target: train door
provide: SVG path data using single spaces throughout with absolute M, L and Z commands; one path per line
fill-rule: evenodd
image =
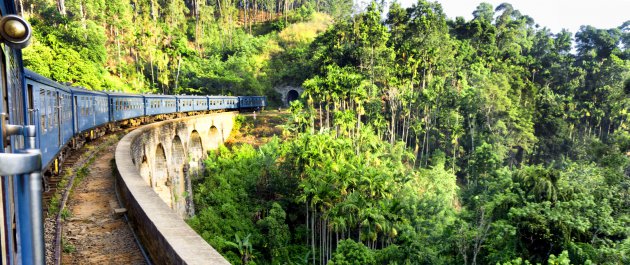
M 79 133 L 80 132 L 78 120 L 80 119 L 80 113 L 76 111 L 79 109 L 78 104 L 78 96 L 74 95 L 76 96 L 73 96 L 73 109 L 74 119 L 75 135 Z
M 41 176 L 41 154 L 34 147 L 36 133 L 35 126 L 28 124 L 28 114 L 26 110 L 28 105 L 21 54 L 19 50 L 27 46 L 31 35 L 30 25 L 24 19 L 9 13 L 15 13 L 14 1 L 0 1 L 0 36 L 0 81 L 0 226 L 0 264 L 44 264 L 44 245 L 41 200 L 42 183 Z
M 46 93 L 47 93 L 48 108 L 47 115 L 49 115 L 48 120 L 48 131 L 50 142 L 48 145 L 51 149 L 55 149 L 58 145 L 58 138 L 55 134 L 57 131 L 55 127 L 58 127 L 57 115 L 58 111 L 56 103 L 56 91 L 52 90 L 52 88 L 48 88 Z
M 15 222 L 15 211 L 13 199 L 13 179 L 8 177 L 3 176 L 1 180 L 1 189 L 0 204 L 2 208 L 0 210 L 0 257 L 2 257 L 0 264 L 9 264 L 12 260 L 11 258 L 17 249 L 12 247 L 15 240 L 15 229 L 13 229 L 13 225 Z M 1 82 L 0 97 L 1 102 L 0 107 L 0 135 L 0 155 L 5 152 L 10 152 L 9 142 L 5 140 L 4 131 L 4 124 L 9 123 L 9 118 L 8 111 L 10 110 L 8 97 L 9 93 L 8 89 L 4 81 L 6 76 L 3 70 Z M 2 52 L 2 57 L 0 61 L 0 69 L 4 70 L 5 68 L 4 61 L 5 63 L 4 52 Z
M 98 106 L 100 102 L 98 97 L 94 96 L 93 95 L 93 100 L 91 100 L 92 104 L 90 108 L 90 115 L 92 116 L 92 120 L 93 120 L 92 126 L 95 126 L 97 123 L 97 114 Z
M 14 177 L 15 172 L 5 172 L 4 166 L 5 155 L 11 155 L 19 150 L 23 149 L 23 139 L 15 135 L 8 133 L 4 134 L 11 125 L 20 126 L 25 125 L 23 110 L 19 109 L 23 106 L 23 95 L 20 87 L 21 83 L 11 82 L 8 78 L 18 70 L 18 66 L 7 60 L 11 51 L 5 51 L 6 47 L 2 47 L 0 51 L 0 78 L 1 84 L 0 95 L 2 99 L 2 103 L 0 107 L 0 156 L 0 175 L 2 175 L 2 214 L 2 233 L 2 264 L 13 264 L 17 263 L 18 249 L 20 238 L 19 234 L 20 230 L 18 226 L 21 224 L 18 213 L 20 209 L 16 203 L 19 199 L 21 192 L 16 189 L 20 187 L 20 181 Z
M 62 141 L 63 143 L 62 136 L 62 130 L 63 124 L 61 114 L 62 116 L 63 111 L 61 102 L 60 93 L 57 91 L 54 92 L 55 98 L 55 108 L 56 114 L 55 112 L 56 119 L 56 123 L 58 134 L 57 133 L 58 146 L 61 146 Z

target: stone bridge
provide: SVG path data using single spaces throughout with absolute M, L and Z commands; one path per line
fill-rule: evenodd
M 225 259 L 184 222 L 184 218 L 193 214 L 191 180 L 200 174 L 208 150 L 216 149 L 229 135 L 232 129 L 235 112 L 226 112 L 189 117 L 150 124 L 137 129 L 124 137 L 118 144 L 115 155 L 117 172 L 117 190 L 127 209 L 129 221 L 155 264 L 229 264 Z

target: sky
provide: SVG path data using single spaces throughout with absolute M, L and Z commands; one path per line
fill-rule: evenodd
M 472 13 L 481 2 L 486 2 L 492 4 L 494 8 L 504 2 L 508 2 L 517 10 L 522 14 L 531 16 L 536 23 L 542 27 L 546 27 L 555 33 L 559 32 L 564 28 L 574 33 L 578 31 L 581 25 L 589 25 L 599 28 L 612 28 L 620 26 L 626 21 L 630 20 L 630 0 L 484 0 L 437 0 L 442 6 L 447 17 L 454 18 L 458 16 L 462 16 L 468 20 L 472 19 Z M 418 2 L 416 0 L 396 0 L 404 7 L 408 7 Z

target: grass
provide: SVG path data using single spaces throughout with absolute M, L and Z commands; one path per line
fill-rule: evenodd
M 289 45 L 297 43 L 310 43 L 316 38 L 318 34 L 326 30 L 332 23 L 332 18 L 326 14 L 320 13 L 314 13 L 309 21 L 292 24 L 279 33 L 279 37 L 281 41 Z
M 76 248 L 73 244 L 69 243 L 65 237 L 63 238 L 62 239 L 62 248 L 64 253 L 72 253 L 76 252 Z
M 59 213 L 61 200 L 63 193 L 69 182 L 71 177 L 76 174 L 75 180 L 72 186 L 76 186 L 84 178 L 89 174 L 89 167 L 92 165 L 96 158 L 95 154 L 103 149 L 116 143 L 119 138 L 116 134 L 108 137 L 105 141 L 96 146 L 90 145 L 85 145 L 86 152 L 82 154 L 78 161 L 82 161 L 89 157 L 90 157 L 80 168 L 74 168 L 64 169 L 64 174 L 61 180 L 57 185 L 57 190 L 51 199 L 48 209 L 48 216 L 55 216 Z M 62 219 L 69 217 L 69 213 L 63 212 L 67 210 L 62 211 Z M 70 195 L 72 192 L 72 188 L 71 186 Z M 65 213 L 66 217 L 63 217 Z

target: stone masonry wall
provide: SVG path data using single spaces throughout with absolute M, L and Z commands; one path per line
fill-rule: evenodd
M 187 204 L 186 191 L 190 191 L 190 176 L 201 171 L 203 161 L 209 148 L 215 148 L 228 137 L 232 129 L 235 112 L 226 112 L 189 117 L 146 125 L 133 131 L 124 137 L 118 144 L 115 155 L 117 171 L 117 189 L 125 205 L 130 223 L 135 230 L 152 260 L 156 264 L 230 264 L 224 258 L 189 227 L 182 219 L 193 211 Z

